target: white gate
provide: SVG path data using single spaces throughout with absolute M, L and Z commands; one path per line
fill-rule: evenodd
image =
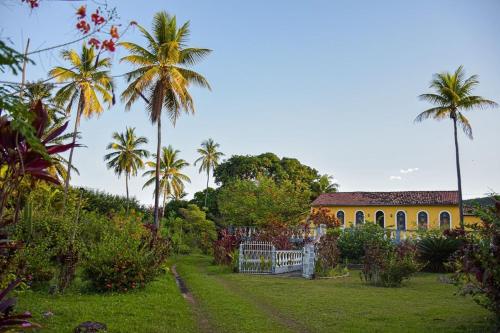
M 277 274 L 303 270 L 302 269 L 303 250 L 276 250 L 273 244 L 269 242 L 262 242 L 255 241 L 251 242 L 243 242 L 240 244 L 239 257 L 239 273 L 262 274 Z

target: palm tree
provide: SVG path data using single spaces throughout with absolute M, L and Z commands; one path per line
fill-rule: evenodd
M 140 146 L 148 143 L 147 137 L 139 136 L 135 135 L 135 128 L 127 127 L 125 133 L 114 132 L 112 135 L 114 141 L 107 146 L 106 150 L 112 150 L 112 152 L 105 155 L 103 160 L 107 161 L 107 167 L 114 170 L 119 177 L 123 172 L 125 175 L 125 179 L 127 203 L 128 208 L 129 196 L 129 189 L 128 182 L 131 176 L 136 176 L 138 171 L 139 170 L 144 168 L 143 158 L 149 157 L 149 153 L 146 149 L 141 149 Z
M 213 139 L 209 138 L 209 139 L 202 142 L 201 147 L 197 151 L 201 156 L 195 161 L 195 165 L 199 162 L 201 162 L 199 173 L 206 171 L 207 175 L 206 191 L 205 196 L 205 202 L 204 206 L 207 207 L 208 191 L 210 172 L 210 170 L 213 170 L 219 163 L 220 158 L 225 155 L 221 152 L 216 150 L 221 146 L 217 143 L 215 143 Z
M 149 177 L 143 187 L 144 188 L 154 183 L 159 179 L 160 183 L 160 187 L 163 197 L 163 217 L 165 214 L 165 209 L 168 198 L 180 198 L 184 192 L 184 182 L 190 183 L 190 178 L 186 175 L 182 173 L 182 169 L 190 165 L 189 163 L 178 157 L 180 150 L 174 150 L 170 144 L 168 147 L 163 147 L 161 151 L 162 153 L 160 159 L 153 155 L 156 161 L 150 161 L 145 164 L 151 168 L 142 175 L 148 177 Z M 154 197 L 158 199 L 155 188 Z
M 321 176 L 320 177 L 316 183 L 317 192 L 318 196 L 319 194 L 328 193 L 333 193 L 338 191 L 338 189 L 339 185 L 337 183 L 333 183 L 333 176 L 325 174 Z
M 76 141 L 80 120 L 82 115 L 88 118 L 96 114 L 102 113 L 104 109 L 101 104 L 101 99 L 108 104 L 109 108 L 113 103 L 113 82 L 109 70 L 111 66 L 110 58 L 100 58 L 96 55 L 93 47 L 88 48 L 84 43 L 80 55 L 74 50 L 66 50 L 62 52 L 62 58 L 70 63 L 71 68 L 67 68 L 58 66 L 52 69 L 48 74 L 54 77 L 57 82 L 66 84 L 58 90 L 55 96 L 55 101 L 60 105 L 65 105 L 66 113 L 70 114 L 73 104 L 78 101 L 77 112 L 74 126 L 72 142 Z M 65 201 L 67 194 L 71 175 L 74 146 L 70 151 L 68 162 L 67 175 L 65 183 Z
M 165 12 L 157 12 L 153 19 L 152 34 L 138 24 L 138 28 L 146 40 L 146 48 L 132 42 L 125 42 L 119 43 L 131 53 L 121 59 L 133 65 L 137 68 L 127 74 L 129 85 L 122 94 L 122 98 L 126 103 L 126 108 L 130 109 L 131 105 L 140 97 L 146 102 L 152 123 L 157 125 L 157 148 L 156 175 L 160 175 L 161 125 L 162 108 L 165 108 L 171 121 L 174 126 L 182 111 L 194 114 L 195 110 L 192 97 L 189 92 L 189 85 L 193 84 L 210 89 L 208 82 L 202 75 L 188 68 L 202 59 L 212 51 L 207 49 L 186 47 L 189 32 L 189 21 L 178 27 L 176 19 Z M 159 229 L 159 210 L 160 180 L 158 177 L 155 181 L 155 195 L 154 224 Z
M 471 139 L 473 138 L 471 125 L 462 112 L 476 109 L 484 109 L 488 107 L 497 107 L 496 103 L 479 96 L 472 95 L 472 91 L 479 83 L 477 74 L 466 78 L 462 65 L 454 73 L 444 72 L 436 74 L 435 73 L 430 85 L 434 92 L 420 95 L 420 99 L 431 103 L 437 105 L 421 113 L 416 117 L 415 121 L 420 122 L 426 119 L 431 118 L 438 120 L 447 119 L 452 119 L 454 128 L 454 140 L 459 198 L 460 220 L 460 226 L 464 229 L 463 216 L 462 188 L 461 179 L 458 139 L 457 130 L 457 124 L 461 126 L 465 134 Z

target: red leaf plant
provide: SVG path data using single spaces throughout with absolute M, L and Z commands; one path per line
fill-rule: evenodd
M 0 169 L 2 169 L 2 173 L 0 177 L 0 227 L 4 226 L 9 223 L 3 219 L 3 214 L 5 206 L 9 197 L 15 190 L 25 176 L 29 175 L 32 180 L 42 180 L 58 184 L 59 180 L 48 172 L 48 168 L 53 164 L 51 155 L 59 154 L 70 149 L 74 144 L 63 144 L 57 143 L 57 139 L 65 130 L 68 124 L 67 122 L 60 126 L 52 129 L 48 132 L 48 115 L 41 102 L 36 102 L 30 110 L 31 117 L 32 119 L 25 124 L 32 127 L 30 131 L 22 131 L 13 124 L 13 119 L 6 115 L 3 116 L 0 109 Z

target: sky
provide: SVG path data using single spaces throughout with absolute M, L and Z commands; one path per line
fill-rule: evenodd
M 500 0 L 342 1 L 335 0 L 321 1 L 278 0 L 233 1 L 226 0 L 126 1 L 108 1 L 117 8 L 121 22 L 135 21 L 149 29 L 154 13 L 164 10 L 191 24 L 190 46 L 211 48 L 213 53 L 195 68 L 208 79 L 213 89 L 209 91 L 193 88 L 196 108 L 196 116 L 183 116 L 174 127 L 168 123 L 162 130 L 163 145 L 172 144 L 191 165 L 186 171 L 193 181 L 185 187 L 190 196 L 205 187 L 206 178 L 192 164 L 198 156 L 196 150 L 204 139 L 212 138 L 219 143 L 226 156 L 272 152 L 280 156 L 293 157 L 325 174 L 333 175 L 343 191 L 452 190 L 457 188 L 452 122 L 428 120 L 417 125 L 413 121 L 418 114 L 432 106 L 418 99 L 419 94 L 428 92 L 433 73 L 454 70 L 461 64 L 469 75 L 478 74 L 481 82 L 475 93 L 500 103 Z M 72 184 L 99 189 L 116 194 L 125 194 L 125 181 L 106 168 L 103 158 L 112 133 L 133 125 L 137 133 L 149 139 L 148 149 L 155 152 L 156 128 L 150 123 L 144 104 L 138 102 L 126 113 L 123 103 L 119 102 L 99 117 L 82 121 L 83 148 L 76 150 L 74 160 L 81 173 L 72 179 Z M 95 2 L 67 2 L 42 0 L 40 7 L 32 12 L 17 0 L 5 0 L 0 3 L 0 37 L 10 39 L 16 49 L 21 50 L 29 36 L 33 50 L 76 39 L 74 10 L 83 3 L 95 8 Z M 474 131 L 474 141 L 459 134 L 464 198 L 478 197 L 493 191 L 500 192 L 500 109 L 467 112 Z M 44 78 L 53 66 L 65 64 L 59 57 L 60 49 L 39 54 L 27 69 L 28 81 Z M 153 188 L 141 189 L 145 179 L 139 176 L 131 179 L 130 193 L 146 205 L 153 202 Z M 112 56 L 114 76 L 132 69 L 119 61 L 126 53 L 119 48 Z M 122 39 L 144 43 L 138 30 L 133 28 Z M 125 87 L 125 80 L 119 77 L 116 82 L 118 93 Z M 4 79 L 20 81 L 20 78 L 3 74 Z

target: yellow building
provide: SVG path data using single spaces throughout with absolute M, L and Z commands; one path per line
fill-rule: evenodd
M 385 228 L 404 230 L 433 229 L 445 229 L 459 227 L 460 223 L 458 200 L 458 191 L 402 191 L 400 192 L 342 192 L 322 194 L 312 203 L 312 212 L 321 208 L 326 209 L 329 214 L 336 216 L 342 226 L 347 227 L 361 224 L 367 221 L 374 222 Z M 465 224 L 479 223 L 479 219 L 471 215 L 464 215 Z

